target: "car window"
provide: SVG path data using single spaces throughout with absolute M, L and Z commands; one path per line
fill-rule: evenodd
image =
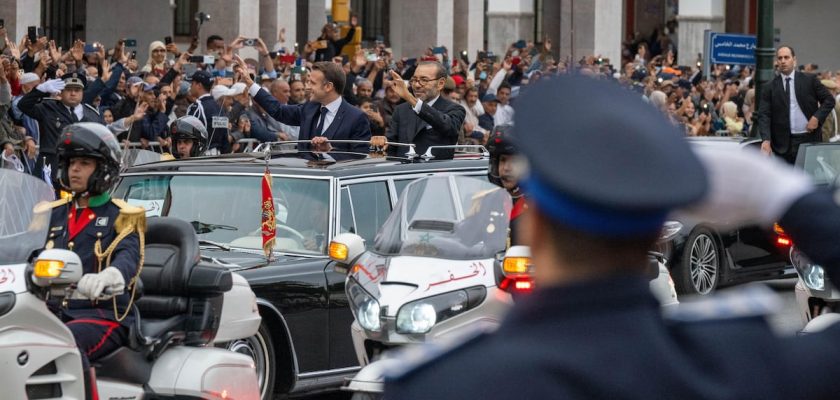
M 379 182 L 371 182 L 352 184 L 348 186 L 350 204 L 352 208 L 355 222 L 353 228 L 348 228 L 348 232 L 354 229 L 356 233 L 366 240 L 367 246 L 371 246 L 378 230 L 386 220 L 391 210 L 391 204 L 386 181 Z M 345 205 L 342 202 L 342 214 L 344 214 Z
M 339 233 L 356 233 L 355 228 L 355 222 L 353 216 L 353 210 L 350 198 L 349 188 L 345 187 L 341 189 L 340 198 L 340 205 L 341 209 L 340 214 L 340 220 Z
M 130 204 L 141 206 L 147 209 L 147 216 L 171 216 L 190 222 L 200 238 L 247 249 L 262 249 L 261 229 L 262 211 L 261 176 L 205 176 L 157 175 L 152 176 L 128 176 L 121 181 L 114 192 L 114 197 L 124 199 Z M 311 254 L 324 254 L 327 243 L 327 232 L 329 217 L 329 182 L 322 180 L 287 178 L 274 178 L 272 186 L 276 223 L 276 233 L 275 250 Z
M 400 198 L 399 197 L 403 192 L 406 186 L 410 183 L 416 179 L 412 178 L 408 179 L 394 180 L 394 184 L 397 197 L 398 200 Z
M 800 151 L 799 157 L 796 162 L 803 168 L 803 171 L 811 177 L 815 184 L 820 185 L 834 185 L 840 182 L 840 145 L 834 144 L 814 144 L 803 148 L 804 152 Z

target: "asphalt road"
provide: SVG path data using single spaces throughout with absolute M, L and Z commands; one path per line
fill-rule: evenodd
M 798 311 L 794 292 L 795 278 L 759 282 L 750 284 L 764 284 L 774 291 L 781 301 L 780 306 L 775 313 L 768 315 L 771 325 L 779 334 L 793 334 L 802 329 L 803 325 Z M 724 288 L 723 291 L 738 291 L 743 289 L 745 285 L 738 285 L 732 287 Z M 686 303 L 696 300 L 689 298 L 680 298 L 681 303 Z

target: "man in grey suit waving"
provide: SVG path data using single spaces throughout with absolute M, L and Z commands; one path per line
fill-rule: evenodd
M 794 164 L 800 144 L 810 142 L 817 142 L 821 140 L 820 128 L 835 104 L 834 98 L 816 76 L 795 71 L 796 59 L 794 50 L 788 46 L 782 46 L 775 52 L 779 75 L 763 86 L 758 112 L 758 129 L 763 140 L 761 150 L 768 155 L 772 152 L 783 158 L 789 163 Z
M 410 81 L 413 92 L 409 91 L 408 84 L 394 71 L 390 72 L 394 89 L 405 102 L 396 107 L 386 136 L 387 140 L 393 142 L 412 143 L 416 145 L 415 150 L 418 154 L 422 154 L 431 146 L 457 144 L 459 133 L 467 112 L 462 106 L 439 96 L 448 76 L 444 68 L 439 62 L 427 61 L 419 63 Z M 452 149 L 433 150 L 433 154 L 436 159 L 452 159 L 455 153 Z M 390 155 L 403 156 L 408 151 L 407 147 L 390 146 L 388 150 Z

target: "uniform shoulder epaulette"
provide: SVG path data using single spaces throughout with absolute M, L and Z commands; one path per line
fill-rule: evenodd
M 85 103 L 82 104 L 89 109 L 94 112 L 98 115 L 100 114 L 99 112 L 96 108 L 89 104 Z
M 60 100 L 52 97 L 45 97 L 41 99 L 43 100 L 41 101 L 46 102 L 60 102 Z
M 130 229 L 139 232 L 145 232 L 146 228 L 145 209 L 142 207 L 131 205 L 121 199 L 116 199 L 112 198 L 111 201 L 114 204 L 120 209 L 120 213 L 115 222 L 115 227 L 118 233 L 126 229 Z
M 167 152 L 168 153 L 162 153 L 160 157 L 160 161 L 169 161 L 176 160 L 176 159 L 172 154 Z
M 36 204 L 33 210 L 36 213 L 41 213 L 69 203 L 69 199 L 65 198 L 60 198 L 53 201 L 48 201 L 50 202 L 44 201 Z
M 406 346 L 400 349 L 394 354 L 393 358 L 397 359 L 401 362 L 389 366 L 388 370 L 384 375 L 385 381 L 392 381 L 399 380 L 423 369 L 431 365 L 436 361 L 443 359 L 450 355 L 454 354 L 461 350 L 465 349 L 487 337 L 487 332 L 480 329 L 475 329 L 468 333 L 453 339 L 446 340 L 441 342 L 429 343 L 416 346 Z
M 670 307 L 663 310 L 663 314 L 666 319 L 681 322 L 699 322 L 713 320 L 725 320 L 755 317 L 763 317 L 777 312 L 780 308 L 782 303 L 778 295 L 763 284 L 753 284 L 745 287 L 722 292 L 711 297 L 692 302 L 682 302 L 676 307 Z
M 139 214 L 145 214 L 145 210 L 143 207 L 131 205 L 122 199 L 118 199 L 112 198 L 111 201 L 114 204 L 120 209 L 120 214 L 132 214 L 130 215 Z

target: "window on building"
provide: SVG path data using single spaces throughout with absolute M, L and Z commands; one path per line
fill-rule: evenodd
M 198 11 L 198 0 L 175 0 L 174 21 L 173 31 L 175 36 L 182 36 L 191 37 L 197 34 L 197 23 L 195 19 L 195 15 Z
M 390 1 L 386 0 L 363 0 L 356 2 L 354 0 L 354 11 L 359 12 L 359 22 L 363 31 L 362 40 L 374 42 L 375 40 L 384 39 L 390 46 L 389 37 Z
M 41 0 L 41 25 L 44 29 L 44 34 L 56 42 L 56 46 L 59 46 L 65 49 L 69 49 L 72 45 L 75 39 L 84 39 L 84 29 L 86 14 L 86 0 Z

